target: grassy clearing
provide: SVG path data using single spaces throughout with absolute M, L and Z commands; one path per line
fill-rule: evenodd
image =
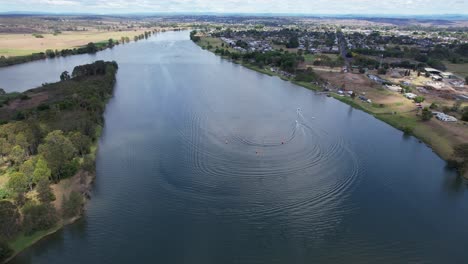
M 305 63 L 307 64 L 311 64 L 315 61 L 315 57 L 316 58 L 314 54 L 304 54 L 303 57 L 304 55 Z
M 217 49 L 215 48 L 223 48 L 222 46 L 223 42 L 225 45 L 224 49 L 230 50 L 228 51 L 230 52 L 236 52 L 236 50 L 235 50 L 224 43 L 221 39 L 217 38 L 209 37 L 203 37 L 197 44 L 201 47 L 205 49 L 210 45 L 212 46 L 212 48 L 208 50 L 213 51 Z
M 10 246 L 13 250 L 15 255 L 16 254 L 27 248 L 38 241 L 44 237 L 53 233 L 63 227 L 62 222 L 54 227 L 48 230 L 44 230 L 36 232 L 32 235 L 28 236 L 23 233 L 19 234 L 16 239 L 14 239 L 10 244 Z

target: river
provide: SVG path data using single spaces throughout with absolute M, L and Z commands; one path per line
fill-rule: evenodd
M 466 263 L 468 235 L 468 195 L 465 181 L 445 167 L 445 163 L 425 145 L 365 113 L 335 100 L 273 77 L 263 75 L 222 59 L 198 47 L 189 40 L 188 32 L 168 32 L 156 35 L 147 40 L 116 47 L 93 55 L 81 55 L 35 62 L 0 69 L 0 86 L 8 91 L 28 89 L 46 82 L 56 81 L 63 70 L 71 71 L 74 66 L 100 59 L 117 61 L 120 67 L 115 92 L 105 111 L 105 127 L 100 141 L 97 162 L 97 177 L 84 219 L 46 238 L 17 256 L 11 263 L 331 263 Z

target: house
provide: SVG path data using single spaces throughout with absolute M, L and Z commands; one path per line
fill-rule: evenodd
M 424 71 L 427 73 L 434 75 L 440 75 L 441 73 L 442 72 L 438 70 L 433 68 L 424 68 Z

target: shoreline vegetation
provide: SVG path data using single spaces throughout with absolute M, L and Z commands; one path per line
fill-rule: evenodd
M 45 59 L 52 59 L 58 57 L 64 57 L 73 55 L 88 54 L 93 54 L 100 51 L 111 48 L 115 46 L 129 43 L 132 41 L 136 42 L 143 39 L 147 39 L 149 37 L 153 34 L 160 32 L 161 31 L 157 29 L 148 31 L 144 31 L 142 34 L 136 35 L 131 39 L 128 37 L 122 37 L 119 39 L 110 39 L 97 42 L 90 42 L 85 45 L 73 48 L 67 48 L 59 50 L 58 49 L 52 50 L 53 49 L 48 49 L 43 52 L 38 52 L 27 55 L 15 56 L 0 56 L 0 67 L 6 67 L 29 62 Z
M 116 62 L 97 61 L 93 63 L 75 67 L 72 73 L 63 72 L 60 77 L 61 81 L 23 92 L 6 94 L 1 90 L 0 101 L 0 256 L 0 263 L 6 262 L 25 249 L 46 236 L 79 219 L 83 213 L 85 201 L 90 198 L 90 189 L 95 176 L 95 161 L 98 141 L 104 121 L 103 115 L 106 104 L 113 93 L 118 67 Z
M 222 42 L 219 38 L 207 37 L 195 30 L 190 33 L 190 39 L 200 47 L 234 63 L 239 64 L 249 69 L 271 76 L 275 76 L 281 79 L 314 91 L 326 94 L 328 96 L 347 104 L 354 108 L 365 112 L 403 132 L 404 136 L 413 136 L 428 146 L 440 157 L 446 161 L 449 168 L 457 169 L 460 175 L 468 180 L 468 142 L 458 142 L 446 131 L 435 131 L 424 119 L 424 109 L 420 115 L 414 112 L 398 112 L 393 109 L 383 109 L 385 106 L 381 104 L 371 103 L 363 100 L 359 100 L 357 94 L 352 94 L 347 96 L 337 91 L 333 91 L 327 88 L 328 80 L 322 78 L 315 72 L 311 68 L 301 69 L 298 66 L 303 58 L 303 56 L 283 50 L 276 50 L 263 53 L 254 52 L 240 53 Z M 332 72 L 331 67 L 329 72 Z

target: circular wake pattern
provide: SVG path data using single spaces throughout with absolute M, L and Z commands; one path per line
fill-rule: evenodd
M 285 213 L 303 215 L 305 211 L 313 212 L 317 216 L 326 212 L 330 218 L 339 217 L 340 200 L 347 197 L 347 192 L 359 174 L 359 163 L 356 156 L 341 137 L 332 136 L 314 125 L 315 119 L 306 119 L 299 110 L 293 119 L 288 121 L 283 119 L 277 120 L 270 118 L 260 121 L 258 117 L 248 118 L 231 117 L 227 114 L 216 118 L 213 112 L 207 115 L 182 110 L 183 114 L 171 117 L 185 121 L 176 123 L 185 125 L 174 129 L 181 150 L 173 153 L 189 153 L 181 157 L 170 157 L 169 160 L 178 159 L 178 164 L 166 164 L 167 173 L 162 184 L 169 193 L 177 197 L 176 201 L 183 203 L 201 203 L 207 206 L 205 210 L 193 209 L 192 214 L 205 214 L 212 211 L 225 217 L 266 217 L 277 216 Z M 176 179 L 171 175 L 185 175 Z

